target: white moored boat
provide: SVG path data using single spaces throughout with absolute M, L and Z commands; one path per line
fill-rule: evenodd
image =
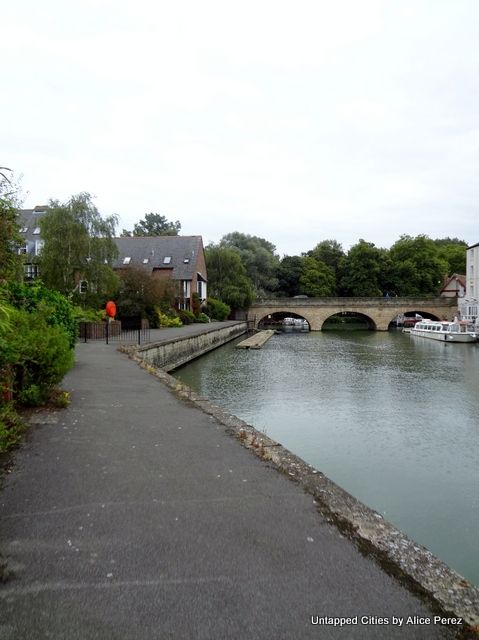
M 446 321 L 435 321 L 426 319 L 419 322 L 414 326 L 409 329 L 409 334 L 446 342 L 465 343 L 476 342 L 479 335 L 472 324 L 466 321 L 460 321 L 456 319 L 452 322 Z

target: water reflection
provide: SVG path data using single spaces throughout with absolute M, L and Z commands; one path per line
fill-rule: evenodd
M 273 337 L 261 351 L 237 350 L 230 344 L 179 370 L 177 376 L 201 393 L 266 433 L 319 469 L 431 550 L 470 579 L 479 583 L 479 557 L 477 541 L 479 526 L 479 500 L 477 494 L 479 475 L 479 347 L 475 345 L 452 345 L 416 338 L 395 331 L 386 333 L 372 332 L 282 333 Z

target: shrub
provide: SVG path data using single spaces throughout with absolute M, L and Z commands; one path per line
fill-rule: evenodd
M 74 347 L 77 335 L 77 324 L 72 306 L 68 300 L 58 292 L 48 289 L 40 283 L 27 284 L 21 283 L 9 283 L 5 290 L 5 296 L 7 300 L 13 307 L 24 310 L 31 313 L 35 311 L 42 313 L 47 320 L 48 325 L 61 327 L 67 334 L 70 348 Z
M 11 319 L 12 326 L 7 332 L 8 349 L 3 352 L 3 356 L 13 372 L 13 388 L 14 400 L 18 399 L 21 403 L 38 405 L 46 400 L 54 385 L 58 384 L 73 364 L 74 354 L 69 342 L 69 337 L 61 326 L 49 326 L 47 318 L 41 313 L 31 313 L 21 310 L 14 310 Z
M 182 322 L 178 316 L 172 316 L 162 312 L 160 309 L 157 309 L 157 321 L 158 326 L 163 327 L 178 327 L 182 326 Z
M 26 425 L 15 411 L 11 405 L 0 405 L 0 453 L 3 453 L 20 441 L 23 434 L 26 429 Z
M 219 321 L 223 321 L 230 315 L 231 309 L 228 305 L 217 299 L 213 298 L 208 298 L 204 307 L 204 311 L 209 317 Z
M 196 319 L 194 314 L 190 311 L 186 310 L 178 310 L 178 315 L 182 323 L 186 325 L 194 323 Z
M 106 316 L 106 311 L 104 310 L 85 309 L 79 306 L 75 306 L 73 309 L 73 315 L 76 322 L 100 322 L 104 320 Z
M 197 316 L 196 321 L 198 323 L 208 323 L 210 322 L 210 318 L 205 313 L 201 313 Z

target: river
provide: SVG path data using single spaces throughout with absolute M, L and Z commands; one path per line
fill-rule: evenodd
M 286 332 L 275 336 L 259 351 L 237 349 L 230 343 L 179 369 L 175 375 L 195 390 L 262 431 L 311 464 L 406 533 L 474 583 L 479 583 L 479 345 L 447 344 L 411 336 L 400 332 L 327 331 L 321 332 Z

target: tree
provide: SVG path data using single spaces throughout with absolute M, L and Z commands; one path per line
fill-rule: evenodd
M 18 215 L 18 186 L 14 184 L 10 175 L 7 174 L 12 171 L 2 166 L 0 169 L 0 282 L 3 280 L 8 281 L 21 279 L 22 259 L 18 251 L 23 242 L 19 232 Z
M 380 287 L 380 276 L 382 271 L 382 267 L 386 254 L 386 250 L 378 248 L 373 244 L 360 239 L 358 243 L 351 248 L 346 256 L 341 260 L 340 265 L 342 276 L 340 286 L 342 295 L 351 296 L 369 296 L 373 297 L 382 295 L 382 291 Z
M 87 193 L 80 193 L 65 203 L 50 201 L 48 211 L 40 221 L 41 234 L 44 244 L 39 259 L 41 277 L 47 286 L 66 295 L 72 295 L 84 304 L 100 304 L 117 288 L 118 280 L 111 266 L 118 253 L 117 248 L 113 239 L 117 222 L 116 215 L 103 219 L 97 209 L 93 204 L 91 196 Z M 88 291 L 82 297 L 79 292 L 79 281 L 86 281 Z
M 442 239 L 435 239 L 434 242 L 439 249 L 439 256 L 448 263 L 448 270 L 447 275 L 451 275 L 455 273 L 460 274 L 466 274 L 466 254 L 467 244 L 465 241 L 454 238 L 447 237 Z
M 281 296 L 291 297 L 300 294 L 300 286 L 299 281 L 304 269 L 304 264 L 305 258 L 302 256 L 284 256 L 278 264 L 276 270 L 276 275 L 278 282 L 278 295 Z
M 438 292 L 449 269 L 449 263 L 441 256 L 441 248 L 432 240 L 425 235 L 420 235 L 413 237 L 403 234 L 390 249 L 389 253 L 397 279 L 397 294 L 404 296 L 437 295 Z
M 317 244 L 315 248 L 307 252 L 307 255 L 321 261 L 331 268 L 336 272 L 337 272 L 341 260 L 345 254 L 340 243 L 335 240 L 324 240 Z
M 208 272 L 208 286 L 209 294 L 215 298 L 219 299 L 234 309 L 244 308 L 249 306 L 254 298 L 254 292 L 250 281 L 246 274 L 246 270 L 242 263 L 237 251 L 227 247 L 214 245 L 213 244 L 206 247 L 205 252 L 206 263 Z
M 171 280 L 160 280 L 152 277 L 151 274 L 140 268 L 129 267 L 120 272 L 120 283 L 116 298 L 119 317 L 138 316 L 149 319 L 153 327 L 157 325 L 157 307 L 164 313 L 169 311 L 174 307 L 178 292 L 178 284 Z
M 304 269 L 299 281 L 300 289 L 300 293 L 313 297 L 326 297 L 334 295 L 336 284 L 335 274 L 333 269 L 322 261 L 308 256 L 304 258 Z
M 178 220 L 174 222 L 168 221 L 165 216 L 152 212 L 145 215 L 145 218 L 138 223 L 134 225 L 133 233 L 124 229 L 122 233 L 122 237 L 139 236 L 174 236 L 178 235 L 181 229 L 181 224 Z
M 273 244 L 262 238 L 238 232 L 233 232 L 224 236 L 220 241 L 219 246 L 232 249 L 238 254 L 245 269 L 246 273 L 252 284 L 256 295 L 260 297 L 264 297 L 276 290 L 278 286 L 278 281 L 276 276 L 276 272 L 279 262 L 279 258 L 275 252 L 276 248 Z

